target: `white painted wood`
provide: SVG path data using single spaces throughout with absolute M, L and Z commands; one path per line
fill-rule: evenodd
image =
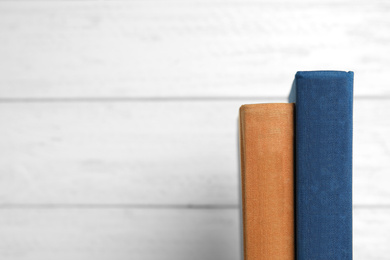
M 236 123 L 239 105 L 223 102 L 215 104 L 211 102 L 109 103 L 17 103 L 0 105 L 0 120 L 8 124 L 0 129 L 0 167 L 3 172 L 0 184 L 0 198 L 3 203 L 88 203 L 184 204 L 193 203 L 199 204 L 232 203 L 237 204 L 238 174 L 236 139 Z
M 240 240 L 239 217 L 237 209 L 83 209 L 43 209 L 4 209 L 0 211 L 1 240 L 0 253 L 0 259 L 35 260 L 68 259 L 83 260 L 87 259 L 102 260 L 114 259 L 118 260 L 137 259 L 149 260 L 188 259 L 222 260 L 229 259 L 235 260 L 240 259 Z M 354 209 L 354 259 L 359 260 L 376 259 L 388 259 L 390 238 L 390 209 Z
M 252 101 L 203 101 L 145 102 L 60 102 L 0 103 L 0 122 L 6 122 L 0 129 L 0 167 L 1 171 L 0 194 L 0 204 L 133 204 L 166 205 L 175 204 L 238 205 L 239 183 L 237 133 L 237 121 L 238 109 L 241 104 Z M 357 99 L 355 103 L 354 152 L 354 205 L 390 205 L 389 181 L 390 153 L 390 103 L 386 100 L 371 100 Z
M 354 107 L 353 151 L 353 192 L 354 204 L 373 205 L 389 205 L 390 201 L 390 191 L 387 185 L 390 180 L 389 170 L 390 168 L 390 110 L 390 104 L 389 100 L 355 100 Z
M 157 260 L 185 259 L 192 260 L 236 260 L 240 258 L 240 243 L 238 213 L 238 209 L 228 210 L 160 209 L 60 209 L 21 209 L 17 210 L 0 210 L 0 239 L 0 259 L 31 260 L 84 260 L 88 259 L 99 260 L 126 260 L 130 259 Z
M 354 210 L 354 237 L 354 260 L 360 260 L 374 259 L 377 260 L 388 260 L 390 255 L 390 215 L 390 208 L 373 208 L 369 209 L 364 209 Z
M 161 1 L 0 1 L 0 29 L 1 33 L 0 50 L 0 96 L 4 98 L 81 97 L 188 97 L 286 96 L 295 71 L 323 69 L 354 70 L 356 74 L 355 94 L 359 96 L 372 95 L 390 95 L 388 72 L 390 68 L 389 29 L 389 2 L 381 0 L 363 1 L 309 1 L 305 0 L 287 1 L 223 1 L 213 0 Z

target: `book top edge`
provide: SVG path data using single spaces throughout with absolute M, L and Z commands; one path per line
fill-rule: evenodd
M 257 104 L 247 104 L 241 105 L 241 107 L 239 109 L 240 113 L 252 112 L 257 111 L 265 111 L 269 110 L 278 111 L 289 111 L 292 109 L 293 109 L 294 104 L 292 103 L 261 103 Z
M 323 70 L 324 71 L 298 71 L 295 76 L 295 78 L 309 78 L 328 77 L 338 77 L 336 78 L 343 77 L 349 77 L 353 78 L 354 72 L 352 71 L 330 71 L 332 70 L 327 71 Z
M 240 109 L 241 108 L 245 108 L 246 107 L 250 108 L 255 107 L 286 107 L 291 106 L 291 103 L 257 103 L 253 104 L 245 104 L 241 105 Z

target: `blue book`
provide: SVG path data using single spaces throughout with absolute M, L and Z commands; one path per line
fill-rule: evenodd
M 296 73 L 290 96 L 290 102 L 296 102 L 295 134 L 296 150 L 295 166 L 296 220 L 296 260 L 352 260 L 352 116 L 353 94 L 353 72 L 333 71 L 304 71 Z

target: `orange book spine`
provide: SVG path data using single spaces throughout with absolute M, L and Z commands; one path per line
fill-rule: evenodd
M 244 260 L 263 260 L 267 259 L 290 260 L 294 259 L 294 137 L 294 103 L 276 103 L 274 104 L 263 104 L 243 105 L 240 109 L 240 143 L 241 165 L 242 203 L 244 250 Z

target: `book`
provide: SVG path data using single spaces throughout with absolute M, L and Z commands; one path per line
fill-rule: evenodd
M 293 175 L 294 165 L 293 143 L 294 139 L 294 104 L 287 103 L 283 104 L 277 103 L 273 104 L 253 104 L 241 106 L 239 115 L 240 134 L 241 174 L 242 196 L 243 237 L 244 260 L 262 260 L 267 259 L 290 260 L 294 259 L 294 179 Z
M 290 96 L 290 102 L 295 102 L 296 113 L 295 118 L 296 169 L 295 174 L 296 206 L 295 210 L 296 230 L 296 254 L 297 260 L 310 259 L 321 260 L 352 259 L 352 122 L 353 90 L 353 72 L 333 71 L 308 71 L 304 72 L 297 72 L 295 78 Z

